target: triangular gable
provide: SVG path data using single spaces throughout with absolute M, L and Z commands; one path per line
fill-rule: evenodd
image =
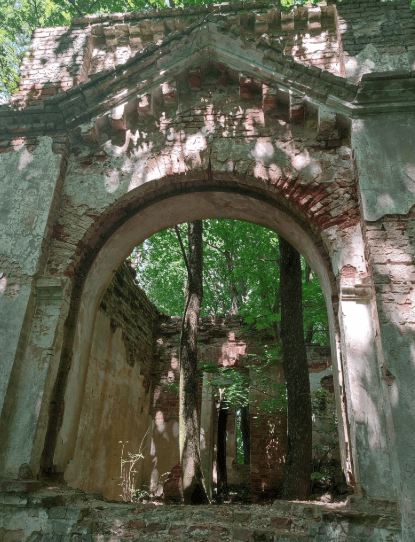
M 204 62 L 213 61 L 269 87 L 287 92 L 296 101 L 310 102 L 316 106 L 327 106 L 331 111 L 351 116 L 357 111 L 376 112 L 378 105 L 369 103 L 370 97 L 363 104 L 358 96 L 359 85 L 350 84 L 347 80 L 315 66 L 301 62 L 283 53 L 284 45 L 277 39 L 270 38 L 265 33 L 259 38 L 246 37 L 240 28 L 227 22 L 222 15 L 210 13 L 178 31 L 169 34 L 158 45 L 154 43 L 122 64 L 89 76 L 86 80 L 69 90 L 45 99 L 34 107 L 25 107 L 24 118 L 15 110 L 13 119 L 18 125 L 15 131 L 24 132 L 27 126 L 44 124 L 42 131 L 50 131 L 73 129 L 86 123 L 94 125 L 95 119 L 108 114 L 113 108 L 144 97 L 161 85 L 170 83 L 182 73 L 196 69 Z M 11 130 L 9 118 L 5 123 L 0 118 L 0 125 L 4 124 L 3 131 Z M 9 106 L 3 106 L 5 113 Z M 411 105 L 407 100 L 406 107 Z
M 324 71 L 314 66 L 307 65 L 283 54 L 279 43 L 264 36 L 255 42 L 240 36 L 235 36 L 224 22 L 210 15 L 208 21 L 203 20 L 186 27 L 180 35 L 167 37 L 160 45 L 153 45 L 118 67 L 95 74 L 75 88 L 67 93 L 71 95 L 70 101 L 72 108 L 68 107 L 69 102 L 60 95 L 50 99 L 50 103 L 58 102 L 67 124 L 72 127 L 93 117 L 101 115 L 123 102 L 148 94 L 156 87 L 173 80 L 185 71 L 195 69 L 202 63 L 210 60 L 215 61 L 271 87 L 276 86 L 318 104 L 324 104 L 331 95 L 344 102 L 352 102 L 356 95 L 358 86 L 349 84 L 345 79 Z

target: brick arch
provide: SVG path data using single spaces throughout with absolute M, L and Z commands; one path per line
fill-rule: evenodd
M 378 3 L 349 0 L 337 5 L 298 8 L 290 13 L 259 3 L 234 3 L 174 11 L 159 11 L 95 16 L 74 20 L 71 28 L 37 29 L 33 42 L 34 55 L 27 57 L 22 68 L 20 92 L 0 108 L 1 147 L 5 196 L 13 212 L 3 217 L 2 228 L 17 241 L 5 244 L 2 259 L 10 285 L 6 293 L 6 373 L 0 401 L 4 398 L 0 472 L 13 477 L 21 463 L 28 462 L 37 470 L 50 408 L 51 389 L 55 385 L 55 398 L 63 398 L 73 350 L 70 337 L 79 339 L 91 322 L 82 330 L 78 308 L 86 300 L 81 291 L 106 244 L 139 209 L 139 198 L 149 189 L 147 205 L 190 193 L 193 189 L 242 195 L 282 212 L 281 227 L 293 223 L 310 243 L 310 255 L 321 260 L 320 279 L 327 277 L 328 306 L 339 317 L 338 349 L 344 371 L 346 422 L 351 440 L 344 445 L 349 447 L 358 488 L 371 498 L 400 501 L 406 540 L 413 540 L 415 485 L 409 449 L 413 449 L 415 416 L 411 408 L 414 325 L 410 310 L 414 300 L 408 277 L 413 269 L 413 215 L 407 212 L 415 199 L 409 181 L 413 171 L 413 84 L 410 46 L 398 51 L 396 43 L 414 16 L 406 1 Z M 212 138 L 204 150 L 178 162 L 169 150 L 169 134 L 158 125 L 165 111 L 173 126 L 190 136 L 213 121 Z M 157 168 L 163 155 L 169 167 L 156 174 L 144 165 L 145 155 L 132 164 L 145 171 L 134 188 L 124 176 L 115 186 L 118 155 L 104 152 L 109 141 L 129 159 L 142 142 L 158 143 L 147 156 Z M 224 104 L 224 94 L 243 113 L 235 130 L 228 124 L 220 129 L 221 116 L 207 111 L 204 120 L 186 105 L 208 94 L 217 112 Z M 280 174 L 271 164 L 282 165 L 277 155 L 288 141 L 281 126 L 298 137 Z M 272 137 L 277 161 L 271 161 L 268 153 L 253 156 L 255 142 Z M 226 140 L 233 150 L 238 139 L 245 145 L 232 165 L 223 159 Z M 310 157 L 326 167 L 301 170 L 306 147 Z M 96 284 L 95 301 L 111 273 L 104 266 Z M 138 127 L 149 135 L 133 147 L 127 140 Z M 66 323 L 63 363 L 59 366 L 64 321 L 69 301 L 72 307 Z M 359 23 L 369 14 L 375 23 L 362 35 Z M 358 178 L 349 146 L 354 148 L 358 170 L 361 210 L 357 201 Z M 262 121 L 242 126 L 248 110 Z M 166 179 L 176 182 L 177 193 L 167 193 Z M 21 297 L 11 305 L 9 296 L 21 286 Z M 67 62 L 68 50 L 77 53 L 72 67 Z M 376 57 L 370 74 L 365 59 Z M 24 271 L 29 256 L 34 270 Z M 60 402 L 51 411 L 59 419 Z M 53 454 L 50 437 L 45 448 Z M 388 33 L 377 31 L 387 23 Z M 362 214 L 363 235 L 360 228 L 359 209 Z M 39 197 L 31 198 L 36 185 Z M 106 192 L 105 178 L 112 189 Z
M 339 183 L 303 185 L 298 177 L 287 174 L 276 183 L 267 183 L 252 175 L 241 174 L 236 171 L 230 172 L 216 172 L 210 167 L 203 175 L 189 173 L 167 176 L 147 183 L 125 194 L 111 204 L 99 215 L 94 215 L 92 224 L 84 233 L 83 237 L 76 243 L 76 249 L 68 254 L 67 266 L 60 271 L 68 277 L 83 276 L 94 258 L 105 243 L 117 230 L 138 213 L 159 202 L 191 192 L 210 193 L 230 192 L 267 203 L 297 223 L 317 244 L 321 244 L 321 234 L 324 230 L 336 227 L 343 230 L 360 223 L 359 208 L 355 186 L 339 186 Z M 60 233 L 58 219 L 53 237 L 61 242 L 66 242 L 66 237 Z M 342 201 L 341 196 L 349 192 L 345 210 L 341 208 Z M 57 274 L 50 262 L 46 273 L 52 275 Z M 63 211 L 66 212 L 66 206 L 62 205 Z M 342 188 L 341 194 L 335 192 Z M 53 247 L 51 253 L 53 263 Z
M 76 433 L 86 378 L 88 353 L 96 314 L 102 297 L 117 268 L 134 247 L 153 234 L 175 224 L 202 218 L 228 218 L 244 220 L 265 226 L 283 235 L 303 254 L 317 273 L 324 292 L 329 314 L 333 352 L 337 352 L 335 337 L 338 326 L 333 304 L 337 302 L 337 289 L 335 276 L 331 268 L 329 249 L 315 224 L 307 222 L 305 215 L 283 200 L 277 189 L 265 190 L 263 183 L 252 177 L 240 178 L 221 176 L 220 182 L 215 181 L 213 176 L 207 179 L 175 178 L 171 183 L 169 179 L 163 179 L 138 188 L 109 207 L 95 223 L 82 242 L 84 256 L 76 255 L 67 270 L 67 275 L 71 276 L 74 285 L 70 303 L 70 309 L 64 332 L 64 343 L 59 370 L 54 389 L 55 411 L 51 411 L 43 455 L 43 467 L 48 468 L 54 463 L 62 473 L 71 457 L 76 441 Z M 348 441 L 348 437 L 344 436 L 342 441 Z
M 300 250 L 318 274 L 332 318 L 332 340 L 334 352 L 335 321 L 331 299 L 338 299 L 336 281 L 331 262 L 332 255 L 337 252 L 337 231 L 359 226 L 360 221 L 354 160 L 349 145 L 350 127 L 335 110 L 318 102 L 311 104 L 291 80 L 280 84 L 274 74 L 257 78 L 253 66 L 248 66 L 244 77 L 225 59 L 216 62 L 202 58 L 194 73 L 187 65 L 179 64 L 175 72 L 164 75 L 163 65 L 158 65 L 159 76 L 148 88 L 136 88 L 137 81 L 147 80 L 144 64 L 140 80 L 135 72 L 127 92 L 113 93 L 121 82 L 114 73 L 97 109 L 85 103 L 83 113 L 70 126 L 70 148 L 62 195 L 53 232 L 45 275 L 68 276 L 71 290 L 69 315 L 64 329 L 63 351 L 55 384 L 53 405 L 42 463 L 46 467 L 52 465 L 56 438 L 60 435 L 59 469 L 64 469 L 71 456 L 71 446 L 66 445 L 77 418 L 80 406 L 69 398 L 81 396 L 89 342 L 98 303 L 118 266 L 135 246 L 154 233 L 174 224 L 200 218 L 229 218 L 246 220 L 266 226 L 282 234 Z M 310 86 L 317 85 L 315 76 L 308 74 Z M 211 34 L 202 28 L 202 34 L 211 41 Z

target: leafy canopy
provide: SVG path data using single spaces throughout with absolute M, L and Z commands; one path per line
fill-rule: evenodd
M 204 221 L 204 267 L 203 271 L 204 295 L 201 316 L 212 316 L 238 314 L 244 318 L 247 324 L 256 326 L 258 330 L 275 326 L 280 321 L 279 292 L 279 257 L 278 234 L 261 226 L 241 221 L 212 219 Z M 179 242 L 175 230 L 171 228 L 153 236 L 134 250 L 130 258 L 137 271 L 137 281 L 159 309 L 169 315 L 181 315 L 183 311 L 187 274 Z M 328 340 L 326 331 L 328 327 L 326 306 L 322 291 L 317 279 L 302 258 L 304 276 L 303 285 L 304 329 L 308 329 L 313 326 L 314 341 L 326 344 Z M 187 237 L 184 226 L 180 226 L 182 239 L 187 251 Z

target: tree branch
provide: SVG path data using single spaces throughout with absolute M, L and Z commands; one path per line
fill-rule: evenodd
M 215 283 L 211 274 L 208 267 L 204 263 L 204 267 L 211 280 L 216 296 L 217 299 L 222 308 L 224 315 L 226 314 L 226 309 L 220 296 L 218 292 L 216 283 Z
M 185 249 L 182 239 L 181 235 L 180 230 L 176 224 L 175 229 L 175 231 L 181 247 L 182 253 L 186 267 L 188 275 L 188 279 L 190 282 L 191 278 L 191 273 L 188 260 Z
M 210 242 L 205 241 L 205 244 L 210 247 L 218 251 L 222 254 L 225 255 L 225 251 L 224 251 L 220 249 L 216 246 L 209 243 Z
M 86 14 L 90 13 L 93 7 L 101 1 L 102 0 L 96 0 L 93 2 L 92 3 L 89 8 L 86 12 Z
M 72 0 L 68 0 L 68 1 L 77 11 L 80 17 L 83 17 L 85 14 L 81 11 L 76 3 Z
M 33 1 L 35 12 L 36 19 L 39 27 L 41 26 L 40 19 L 39 21 L 39 16 L 37 6 L 37 2 L 38 1 L 34 0 Z

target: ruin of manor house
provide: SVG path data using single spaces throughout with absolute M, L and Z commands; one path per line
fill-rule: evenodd
M 283 10 L 278 2 L 237 2 L 163 10 L 97 15 L 73 19 L 70 27 L 37 29 L 21 66 L 19 91 L 0 110 L 0 413 L 0 540 L 11 541 L 93 541 L 195 539 L 200 540 L 415 541 L 415 260 L 415 12 L 406 1 L 345 0 Z M 339 426 L 339 454 L 346 482 L 354 493 L 343 508 L 325 509 L 323 504 L 284 503 L 235 509 L 229 506 L 193 508 L 143 507 L 112 504 L 96 495 L 117 499 L 119 441 L 129 441 L 127 450 L 135 453 L 144 438 L 149 450 L 136 475 L 159 491 L 178 492 L 177 404 L 160 383 L 167 366 L 177 362 L 172 344 L 162 353 L 160 345 L 169 342 L 156 308 L 138 288 L 124 261 L 134 248 L 155 233 L 185 221 L 222 218 L 250 221 L 279 233 L 301 252 L 318 277 L 325 297 L 330 327 L 330 364 Z M 201 322 L 210 358 L 236 360 L 250 349 L 235 322 Z M 206 435 L 203 460 L 209 488 L 213 482 L 213 398 L 201 398 L 201 423 Z M 252 491 L 260 493 L 266 480 L 282 481 L 281 452 L 251 467 Z M 284 442 L 285 426 L 281 418 L 278 436 Z M 62 482 L 58 489 L 47 491 L 53 480 Z M 163 485 L 159 477 L 167 471 L 170 480 Z M 266 448 L 268 435 L 264 433 L 261 447 Z

